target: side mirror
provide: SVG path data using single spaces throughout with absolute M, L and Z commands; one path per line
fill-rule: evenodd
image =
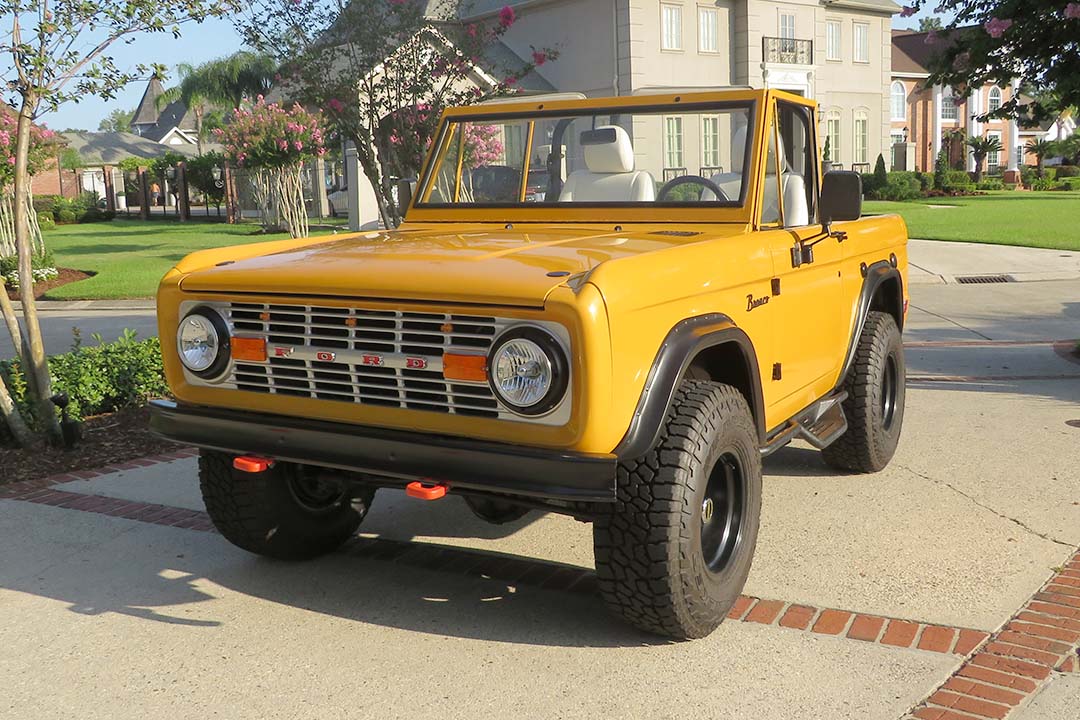
M 399 211 L 403 218 L 411 204 L 417 180 L 414 178 L 402 178 L 397 181 L 397 196 Z
M 862 214 L 862 202 L 863 198 L 862 179 L 858 173 L 850 171 L 833 171 L 825 174 L 823 179 L 819 204 L 819 217 L 822 225 L 827 226 L 833 222 L 858 220 Z

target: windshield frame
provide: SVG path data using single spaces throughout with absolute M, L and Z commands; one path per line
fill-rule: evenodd
M 531 103 L 520 100 L 497 104 L 454 108 L 445 111 L 425 160 L 423 173 L 407 214 L 408 222 L 636 222 L 659 223 L 704 222 L 750 223 L 758 192 L 759 159 L 768 93 L 754 90 L 720 92 L 621 97 Z M 745 107 L 750 123 L 743 169 L 744 180 L 739 201 L 685 202 L 639 202 L 427 203 L 421 201 L 434 181 L 434 169 L 446 150 L 452 122 L 487 122 L 503 119 L 533 120 L 556 117 L 656 113 L 693 113 L 712 110 L 728 110 Z

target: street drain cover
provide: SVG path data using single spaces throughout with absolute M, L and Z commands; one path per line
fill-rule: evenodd
M 955 278 L 957 283 L 962 284 L 993 284 L 1014 282 L 1013 278 L 1008 275 L 976 275 L 974 276 L 959 276 Z

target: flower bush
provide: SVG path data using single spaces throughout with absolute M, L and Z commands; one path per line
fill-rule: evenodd
M 308 233 L 307 214 L 303 194 L 303 168 L 306 161 L 326 155 L 325 138 L 321 117 L 306 110 L 298 104 L 286 108 L 276 103 L 268 103 L 260 95 L 253 106 L 235 109 L 230 122 L 223 128 L 214 129 L 214 133 L 225 148 L 226 157 L 238 167 L 250 170 L 253 191 L 261 210 L 263 225 L 268 229 L 277 225 L 280 219 L 293 237 L 306 237 Z
M 17 120 L 11 112 L 0 107 L 0 258 L 14 257 L 16 253 L 14 215 L 14 172 L 17 137 Z M 32 176 L 46 169 L 47 164 L 56 157 L 60 144 L 57 134 L 43 126 L 31 125 L 28 162 L 28 174 Z M 31 244 L 36 254 L 43 254 L 45 249 L 29 186 L 26 195 L 21 201 L 27 203 Z

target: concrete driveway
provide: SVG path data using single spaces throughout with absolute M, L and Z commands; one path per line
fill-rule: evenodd
M 594 592 L 590 527 L 562 517 L 533 513 L 515 524 L 495 528 L 475 520 L 457 498 L 427 504 L 382 490 L 356 541 L 330 557 L 302 565 L 267 561 L 235 549 L 212 531 L 199 499 L 193 456 L 154 458 L 104 472 L 7 489 L 0 506 L 0 675 L 0 718 L 137 718 L 155 716 L 245 718 L 856 718 L 863 719 L 1009 717 L 1040 720 L 1080 717 L 1080 678 L 1075 661 L 1080 622 L 1080 367 L 1059 341 L 1080 336 L 1079 281 L 978 286 L 916 286 L 906 335 L 909 381 L 904 437 L 893 465 L 873 476 L 835 476 L 807 446 L 786 449 L 767 460 L 761 538 L 746 594 L 729 620 L 709 639 L 674 645 L 637 633 L 608 616 Z

